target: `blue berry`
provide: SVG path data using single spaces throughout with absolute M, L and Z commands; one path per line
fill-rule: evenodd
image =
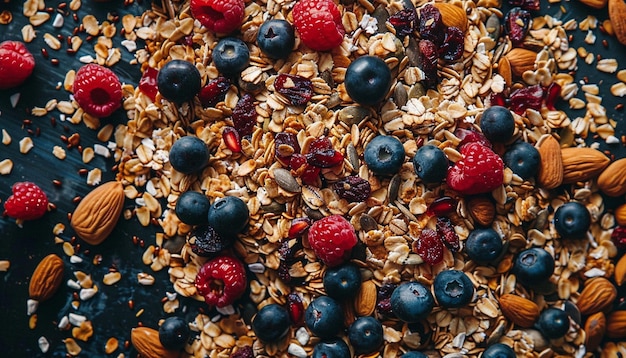
M 516 355 L 513 349 L 509 346 L 505 344 L 501 343 L 495 343 L 488 347 L 483 353 L 481 357 L 484 358 L 516 358 Z
M 548 280 L 553 273 L 555 267 L 554 258 L 545 250 L 541 248 L 531 248 L 521 252 L 517 257 L 514 264 L 513 271 L 520 283 L 530 286 L 537 285 Z
M 185 174 L 191 174 L 200 170 L 207 164 L 210 154 L 207 146 L 205 142 L 198 138 L 193 136 L 186 136 L 177 140 L 172 146 L 169 153 L 169 160 L 173 168 L 179 172 Z
M 351 344 L 354 349 L 356 354 L 367 354 L 375 351 L 383 344 L 383 328 L 381 323 L 376 318 L 369 316 L 357 318 L 350 326 L 348 330 L 348 337 Z
M 515 128 L 515 124 L 513 116 L 507 108 L 500 106 L 492 106 L 485 110 L 480 118 L 480 127 L 486 138 L 493 142 L 505 143 L 512 137 Z
M 457 270 L 447 270 L 439 273 L 436 277 L 434 283 L 434 293 L 438 303 L 445 308 L 457 308 L 467 305 L 472 300 L 474 293 L 474 288 L 471 281 L 464 272 Z
M 469 258 L 481 264 L 490 263 L 499 257 L 502 251 L 503 246 L 501 237 L 496 231 L 490 228 L 477 228 L 470 233 L 465 243 L 465 250 Z
M 168 100 L 177 103 L 185 102 L 191 100 L 201 90 L 201 76 L 197 68 L 190 62 L 182 60 L 173 60 L 166 63 L 159 71 L 157 77 L 157 87 L 162 96 Z
M 591 217 L 587 208 L 582 204 L 578 202 L 568 202 L 558 207 L 554 214 L 554 225 L 561 238 L 568 239 L 581 239 L 585 237 L 590 226 L 591 222 Z
M 427 358 L 429 357 L 425 354 L 421 352 L 415 351 L 409 351 L 405 353 L 399 358 Z
M 398 286 L 393 292 L 391 296 L 391 308 L 396 317 L 404 321 L 409 323 L 418 321 L 426 317 L 432 310 L 434 306 L 434 299 L 429 289 L 422 284 L 417 282 L 405 282 Z
M 329 296 L 338 300 L 344 300 L 355 296 L 359 289 L 361 284 L 361 276 L 359 268 L 354 264 L 349 263 L 339 266 L 329 267 L 324 274 L 323 281 L 324 288 Z
M 352 62 L 348 67 L 346 71 L 344 84 L 348 95 L 356 102 L 363 105 L 374 105 L 384 99 L 390 89 L 392 80 L 391 71 L 385 62 L 380 58 L 373 56 L 361 56 Z
M 204 194 L 194 191 L 187 191 L 180 195 L 177 201 L 176 200 L 175 212 L 178 218 L 184 223 L 190 225 L 199 225 L 207 223 L 207 217 L 211 204 L 208 198 Z
M 260 309 L 259 311 L 252 320 L 251 326 L 256 335 L 261 341 L 268 342 L 275 342 L 279 341 L 287 335 L 291 324 L 288 311 L 278 304 L 269 304 Z
M 525 180 L 527 180 L 533 177 L 537 174 L 540 162 L 540 156 L 538 150 L 531 144 L 522 141 L 514 144 L 504 153 L 503 158 L 505 165 L 511 169 L 516 174 Z
M 211 207 L 208 214 L 208 222 L 220 236 L 227 238 L 235 237 L 239 233 L 246 227 L 249 217 L 249 211 L 247 206 L 242 200 L 237 197 L 231 196 L 227 196 L 223 198 L 216 200 Z
M 541 314 L 538 320 L 537 324 L 539 329 L 547 338 L 554 339 L 561 338 L 568 332 L 570 325 L 569 317 L 566 312 L 560 309 L 556 308 L 546 308 Z
M 443 151 L 434 145 L 424 145 L 417 151 L 413 159 L 413 163 L 416 174 L 425 184 L 429 184 L 440 183 L 446 176 L 449 163 L 447 158 Z
M 158 331 L 159 335 L 159 339 L 164 348 L 171 350 L 179 350 L 183 348 L 187 342 L 190 336 L 190 330 L 186 321 L 179 317 L 168 317 L 161 325 Z
M 348 345 L 341 339 L 336 337 L 321 342 L 315 345 L 314 348 L 312 358 L 345 358 L 350 357 L 350 351 Z
M 227 76 L 230 76 L 238 74 L 248 66 L 250 58 L 249 50 L 245 42 L 239 39 L 232 37 L 228 37 L 220 40 L 213 50 L 212 54 L 214 63 L 219 72 Z
M 261 51 L 267 56 L 274 59 L 282 59 L 287 58 L 292 51 L 295 43 L 295 39 L 293 26 L 288 21 L 280 19 L 273 19 L 265 22 L 259 28 L 257 35 L 257 43 Z
M 305 321 L 306 325 L 312 333 L 321 338 L 329 338 L 338 334 L 343 327 L 343 320 L 344 316 L 343 311 L 339 303 L 331 297 L 325 296 L 320 296 L 312 301 L 307 308 L 305 312 Z
M 400 140 L 395 137 L 379 135 L 374 138 L 366 145 L 364 153 L 364 159 L 369 169 L 376 174 L 381 175 L 391 175 L 397 173 L 404 162 L 405 156 L 404 148 Z

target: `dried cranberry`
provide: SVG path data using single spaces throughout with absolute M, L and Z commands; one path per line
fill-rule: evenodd
M 542 104 L 544 93 L 543 88 L 539 85 L 534 85 L 532 86 L 520 88 L 511 93 L 509 100 L 510 104 L 510 109 L 519 115 L 523 115 L 527 109 L 540 110 Z
M 452 252 L 456 252 L 460 249 L 460 245 L 459 238 L 455 231 L 450 219 L 443 217 L 438 217 L 436 224 L 437 233 L 440 237 L 447 248 Z
M 302 325 L 304 317 L 304 308 L 303 301 L 300 295 L 292 292 L 287 297 L 287 302 L 289 315 L 291 320 L 293 324 L 297 326 Z
M 288 233 L 288 237 L 291 238 L 299 237 L 299 236 L 303 235 L 305 231 L 309 228 L 311 224 L 311 220 L 307 217 L 303 217 L 301 218 L 297 218 L 293 219 L 290 227 Z
M 230 239 L 223 239 L 210 225 L 203 225 L 193 230 L 191 234 L 192 238 L 195 237 L 194 243 L 190 245 L 192 250 L 196 255 L 204 257 L 210 257 L 220 252 L 231 245 L 234 242 Z
M 306 154 L 307 162 L 312 165 L 321 168 L 330 168 L 338 165 L 343 162 L 343 155 L 339 152 L 332 149 L 321 151 Z
M 241 137 L 243 137 L 252 134 L 256 121 L 257 116 L 256 107 L 254 103 L 254 97 L 250 94 L 246 93 L 240 98 L 235 107 L 232 114 L 232 118 L 235 129 L 236 129 Z
M 290 240 L 285 240 L 281 241 L 280 247 L 278 249 L 279 257 L 280 261 L 293 262 L 296 252 L 300 246 L 297 240 L 293 239 L 288 239 Z
M 502 92 L 498 93 L 493 92 L 490 96 L 490 105 L 492 106 L 496 105 L 504 107 L 508 107 L 508 101 L 504 94 Z
M 388 298 L 390 298 L 397 286 L 398 285 L 396 285 L 392 283 L 383 283 L 379 288 L 377 292 L 377 300 L 382 300 Z
M 515 7 L 510 10 L 505 17 L 504 22 L 504 26 L 505 30 L 514 46 L 518 46 L 522 44 L 524 38 L 528 33 L 530 29 L 532 19 L 531 18 L 531 13 L 518 7 Z
M 291 156 L 290 165 L 292 169 L 292 173 L 296 176 L 301 178 L 302 182 L 308 185 L 316 185 L 318 181 L 319 176 L 321 169 L 315 166 L 308 163 L 307 158 L 303 155 L 299 154 L 295 154 Z
M 447 196 L 443 196 L 434 200 L 428 207 L 427 212 L 429 215 L 440 216 L 444 216 L 448 215 L 456 210 L 457 202 L 451 197 Z
M 512 6 L 520 7 L 525 10 L 532 11 L 539 11 L 540 9 L 540 0 L 508 0 L 509 4 Z
M 443 60 L 450 62 L 458 61 L 462 57 L 464 50 L 464 36 L 463 32 L 459 28 L 451 26 L 446 28 L 445 34 L 445 38 L 443 43 L 439 49 L 439 54 Z
M 611 240 L 617 248 L 621 250 L 626 249 L 626 227 L 620 226 L 616 226 L 618 227 L 615 227 L 611 235 Z
M 332 143 L 328 137 L 322 137 L 314 139 L 311 143 L 310 143 L 308 151 L 309 153 L 331 149 L 333 149 Z
M 426 40 L 420 40 L 418 45 L 420 50 L 419 55 L 419 61 L 421 68 L 424 73 L 424 82 L 427 88 L 431 88 L 435 87 L 438 81 L 437 76 L 437 72 L 438 54 L 437 47 L 432 41 Z
M 290 283 L 292 279 L 292 277 L 290 273 L 289 272 L 289 268 L 288 264 L 284 261 L 280 261 L 278 266 L 277 273 L 278 276 L 282 281 L 286 283 Z
M 198 95 L 198 96 L 203 107 L 214 107 L 219 102 L 224 100 L 225 96 L 228 91 L 230 87 L 230 82 L 227 78 L 223 77 L 219 77 L 212 80 L 205 85 L 201 90 Z
M 410 9 L 405 9 L 401 10 L 390 16 L 388 20 L 396 30 L 396 36 L 401 37 L 408 35 L 412 33 L 415 26 L 415 21 L 417 17 L 416 9 L 412 8 Z
M 235 352 L 230 355 L 230 358 L 255 358 L 253 350 L 251 346 L 242 346 L 244 347 L 239 347 Z
M 227 148 L 228 148 L 234 153 L 240 153 L 242 149 L 241 147 L 241 143 L 239 134 L 234 128 L 229 126 L 225 126 L 222 131 L 222 137 Z
M 376 306 L 378 313 L 383 315 L 390 316 L 393 314 L 392 309 L 391 303 L 391 299 L 390 298 L 386 298 L 377 302 Z
M 139 82 L 139 89 L 147 96 L 153 101 L 155 100 L 157 92 L 158 92 L 157 81 L 158 70 L 151 67 L 148 67 L 144 72 Z
M 283 132 L 275 134 L 275 157 L 281 164 L 285 166 L 289 166 L 292 154 L 299 154 L 300 148 L 296 135 L 292 133 Z
M 370 196 L 371 192 L 371 188 L 370 183 L 366 180 L 360 177 L 355 175 L 356 176 L 349 176 L 335 183 L 333 187 L 340 197 L 350 202 L 363 202 Z
M 290 101 L 291 105 L 300 106 L 304 105 L 312 98 L 313 92 L 313 86 L 311 80 L 297 75 L 283 74 L 279 74 L 275 80 L 274 85 L 275 90 Z
M 440 45 L 443 43 L 445 35 L 445 26 L 443 22 L 441 14 L 438 8 L 431 4 L 427 4 L 420 9 L 420 14 L 418 29 L 421 38 L 432 41 L 435 45 Z
M 546 107 L 550 110 L 556 110 L 555 106 L 556 102 L 560 97 L 561 87 L 558 83 L 554 82 L 546 89 L 545 100 Z
M 465 144 L 474 142 L 478 142 L 481 144 L 490 148 L 492 146 L 488 139 L 480 132 L 474 130 L 462 128 L 458 127 L 454 132 L 455 136 L 461 140 L 459 147 Z
M 424 261 L 430 265 L 435 265 L 443 260 L 443 250 L 444 246 L 439 236 L 436 231 L 425 227 L 420 234 L 419 238 L 413 242 L 413 252 L 417 253 Z

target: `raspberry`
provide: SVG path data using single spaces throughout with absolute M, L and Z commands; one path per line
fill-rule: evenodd
M 504 165 L 502 159 L 489 148 L 477 142 L 472 142 L 462 146 L 460 151 L 463 158 L 448 170 L 446 182 L 451 188 L 463 195 L 467 195 L 491 192 L 503 183 L 503 175 Z
M 443 252 L 444 246 L 442 241 L 437 232 L 428 228 L 426 228 L 421 231 L 419 238 L 413 242 L 413 251 L 420 255 L 425 262 L 431 265 L 435 265 L 443 260 Z
M 108 117 L 121 106 L 122 94 L 121 84 L 117 76 L 109 69 L 96 64 L 87 64 L 77 71 L 73 85 L 74 98 L 85 112 L 96 117 Z
M 8 89 L 22 84 L 32 73 L 35 66 L 35 59 L 22 42 L 14 41 L 5 41 L 0 44 L 0 89 Z
M 224 34 L 228 34 L 236 29 L 241 25 L 244 15 L 244 11 L 245 5 L 243 0 L 191 0 L 190 7 L 193 17 L 199 21 L 204 26 L 211 31 Z
M 292 13 L 295 27 L 298 32 L 303 43 L 314 51 L 328 51 L 338 46 L 342 43 L 345 32 L 341 19 L 341 14 L 337 6 L 332 0 L 300 0 L 294 6 Z
M 342 263 L 350 256 L 351 250 L 357 243 L 357 238 L 353 226 L 345 219 L 339 215 L 332 215 L 317 221 L 309 228 L 308 239 L 311 247 L 315 253 L 323 262 L 329 266 L 336 266 Z
M 35 184 L 31 182 L 17 182 L 12 187 L 12 195 L 8 198 L 4 204 L 5 214 L 13 218 L 23 220 L 32 220 L 40 218 L 46 213 L 48 206 L 48 199 L 45 193 Z
M 195 284 L 199 294 L 203 296 L 206 303 L 212 306 L 223 307 L 227 306 L 231 304 L 244 293 L 247 283 L 245 269 L 242 263 L 236 258 L 229 256 L 220 256 L 205 263 L 200 269 L 196 277 Z

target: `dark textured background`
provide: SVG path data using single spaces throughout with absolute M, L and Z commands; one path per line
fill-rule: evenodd
M 155 228 L 142 228 L 135 219 L 127 221 L 122 219 L 107 241 L 95 248 L 81 242 L 80 256 L 86 261 L 81 264 L 71 265 L 59 246 L 54 244 L 52 229 L 58 221 L 69 226 L 62 237 L 68 241 L 72 234 L 66 215 L 75 209 L 72 198 L 85 195 L 90 189 L 84 176 L 77 174 L 80 168 L 92 169 L 99 166 L 103 171 L 103 181 L 111 180 L 115 175 L 110 169 L 114 163 L 98 156 L 89 164 L 83 164 L 77 149 L 67 150 L 67 158 L 61 161 L 52 156 L 52 147 L 56 145 L 65 147 L 59 136 L 80 133 L 82 146 L 87 147 L 97 142 L 96 133 L 83 126 L 60 122 L 56 111 L 40 118 L 27 114 L 30 108 L 44 105 L 50 98 L 69 99 L 67 91 L 55 89 L 56 84 L 63 81 L 65 73 L 70 68 L 77 69 L 82 65 L 77 59 L 83 54 L 93 54 L 93 44 L 85 42 L 77 55 L 70 56 L 65 53 L 66 44 L 59 52 L 49 50 L 50 59 L 46 60 L 41 53 L 44 32 L 68 36 L 76 25 L 71 16 L 66 17 L 62 30 L 52 28 L 52 19 L 37 29 L 37 38 L 27 46 L 34 55 L 37 63 L 33 76 L 23 85 L 15 89 L 0 91 L 0 129 L 8 130 L 13 142 L 8 146 L 0 145 L 0 160 L 11 158 L 15 164 L 11 175 L 0 176 L 0 199 L 3 203 L 9 195 L 11 184 L 20 181 L 33 181 L 42 187 L 57 208 L 39 220 L 27 223 L 20 229 L 11 218 L 0 217 L 0 259 L 10 259 L 11 267 L 7 273 L 0 273 L 0 355 L 8 357 L 28 357 L 43 356 L 37 346 L 37 339 L 43 335 L 50 341 L 51 349 L 47 356 L 64 357 L 66 352 L 62 339 L 71 336 L 70 332 L 57 330 L 56 323 L 62 316 L 72 312 L 86 315 L 94 324 L 95 336 L 87 343 L 79 342 L 83 349 L 81 356 L 104 356 L 104 341 L 113 336 L 119 339 L 121 347 L 113 356 L 123 352 L 128 356 L 134 356 L 132 348 L 122 349 L 123 342 L 129 339 L 130 329 L 140 322 L 151 327 L 156 327 L 158 319 L 165 316 L 159 302 L 166 290 L 173 291 L 166 272 L 154 273 L 141 263 L 142 248 L 133 244 L 131 238 L 136 234 L 148 244 L 154 243 Z M 26 309 L 29 278 L 40 259 L 50 253 L 56 253 L 65 258 L 66 268 L 64 282 L 73 277 L 72 271 L 81 270 L 92 274 L 101 291 L 92 299 L 82 303 L 77 312 L 71 308 L 72 292 L 64 283 L 58 293 L 49 301 L 42 303 L 38 310 L 38 323 L 34 330 L 29 330 Z M 609 95 L 609 86 L 617 81 L 613 75 L 601 74 L 579 59 L 578 79 L 587 74 L 592 82 L 600 84 L 609 117 L 619 121 L 619 133 L 625 133 L 624 112 L 614 110 L 615 105 L 622 100 Z M 150 4 L 146 1 L 125 7 L 120 0 L 107 3 L 100 3 L 84 0 L 78 18 L 93 12 L 101 23 L 109 11 L 115 11 L 120 17 L 127 13 L 139 14 Z M 22 1 L 15 0 L 0 4 L 0 11 L 7 9 L 13 11 L 14 19 L 10 25 L 0 25 L 0 40 L 21 40 L 20 29 L 27 21 L 22 14 Z M 626 47 L 595 29 L 598 38 L 595 46 L 583 45 L 591 52 L 626 62 Z M 563 17 L 564 22 L 574 17 L 581 21 L 587 14 L 596 14 L 600 20 L 607 19 L 606 11 L 591 11 L 574 0 L 547 7 L 543 5 L 542 12 L 554 15 L 558 12 L 558 6 L 563 5 L 568 11 Z M 118 44 L 122 36 L 116 36 L 114 40 L 122 52 L 122 61 L 112 68 L 123 82 L 137 84 L 140 74 L 138 67 L 127 63 L 134 57 Z M 114 286 L 104 286 L 100 280 L 112 264 L 122 272 L 122 280 Z M 142 271 L 153 273 L 158 282 L 152 287 L 142 287 L 136 283 L 136 274 Z M 18 141 L 26 136 L 32 136 L 35 147 L 27 155 L 19 154 Z M 116 124 L 125 121 L 125 113 L 118 111 L 112 117 L 102 121 Z M 618 157 L 623 156 L 622 144 L 607 146 L 603 144 L 602 149 L 611 151 Z M 189 320 L 198 312 L 193 302 L 180 301 L 182 305 L 189 304 L 185 314 Z M 585 35 L 581 30 L 572 31 L 575 47 L 580 46 Z M 17 108 L 11 108 L 9 96 L 16 92 L 22 93 Z M 97 267 L 90 263 L 96 253 L 103 256 L 103 263 Z M 572 118 L 584 115 L 584 110 L 569 111 Z M 146 312 L 137 319 L 134 313 L 143 308 Z M 54 178 L 62 182 L 61 188 L 51 184 Z M 132 298 L 136 306 L 131 310 L 126 303 Z M 60 60 L 60 66 L 51 65 L 52 57 Z M 56 126 L 51 125 L 50 116 L 58 117 Z M 608 49 L 603 48 L 601 42 L 605 38 L 609 43 Z M 25 119 L 33 121 L 28 127 L 22 123 Z M 56 6 L 56 2 L 48 1 L 46 6 Z M 28 134 L 28 128 L 40 135 Z M 560 107 L 566 109 L 567 103 L 559 103 Z M 626 63 L 620 63 L 621 68 L 625 68 Z M 133 206 L 127 199 L 126 206 Z

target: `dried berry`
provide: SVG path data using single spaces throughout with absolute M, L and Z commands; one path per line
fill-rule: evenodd
M 508 1 L 511 6 L 520 7 L 525 10 L 532 11 L 539 11 L 540 9 L 540 0 L 510 0 Z
M 556 110 L 555 105 L 557 101 L 560 97 L 561 87 L 558 83 L 554 82 L 549 85 L 549 86 L 546 91 L 544 100 L 545 100 L 546 107 L 550 110 Z
M 282 165 L 286 166 L 290 166 L 290 161 L 293 153 L 300 153 L 300 147 L 296 135 L 292 133 L 282 132 L 275 135 L 275 157 Z
M 297 106 L 303 106 L 310 100 L 313 94 L 313 83 L 308 79 L 297 75 L 279 74 L 275 80 L 274 87 L 278 93 L 287 98 L 292 105 Z
M 437 72 L 438 54 L 437 47 L 432 41 L 426 40 L 421 40 L 419 43 L 419 61 L 421 68 L 424 73 L 424 83 L 426 87 L 431 88 L 435 87 L 438 81 L 437 76 Z
M 523 42 L 524 37 L 528 34 L 532 21 L 530 12 L 518 7 L 515 7 L 509 11 L 505 17 L 504 22 L 504 26 L 505 30 L 514 46 L 520 46 Z
M 253 350 L 251 346 L 242 346 L 244 347 L 239 347 L 235 352 L 230 355 L 230 358 L 254 358 L 255 356 Z
M 158 70 L 151 67 L 147 67 L 143 73 L 141 78 L 139 82 L 139 87 L 140 91 L 144 93 L 147 96 L 153 101 L 154 101 L 158 92 L 157 81 Z
M 254 97 L 250 94 L 246 93 L 240 98 L 235 107 L 232 114 L 233 125 L 238 132 L 241 137 L 247 136 L 252 134 L 256 121 L 257 116 L 256 107 L 254 103 Z
M 449 250 L 453 252 L 457 252 L 460 248 L 460 244 L 458 235 L 455 231 L 450 219 L 443 217 L 438 217 L 436 224 L 436 232 L 440 237 L 444 244 Z
M 468 143 L 477 142 L 487 147 L 491 148 L 491 142 L 480 132 L 475 130 L 462 128 L 458 127 L 454 133 L 457 138 L 462 139 L 458 146 L 460 147 Z
M 420 234 L 419 238 L 413 242 L 413 251 L 421 256 L 424 261 L 430 265 L 435 265 L 443 260 L 443 252 L 444 246 L 436 231 L 425 227 Z
M 396 30 L 396 36 L 401 37 L 408 35 L 412 33 L 415 26 L 415 21 L 417 17 L 416 9 L 412 8 L 410 9 L 405 9 L 401 10 L 390 16 L 388 20 Z
M 321 168 L 328 168 L 333 167 L 343 162 L 343 155 L 333 149 L 332 144 L 328 138 L 324 137 L 313 140 L 309 147 L 309 151 L 306 155 L 307 162 L 311 165 Z
M 212 80 L 205 85 L 199 92 L 198 97 L 203 107 L 214 107 L 219 102 L 224 100 L 225 96 L 228 91 L 230 87 L 230 81 L 226 78 L 221 76 L 217 78 Z
M 509 105 L 511 110 L 520 115 L 523 115 L 527 109 L 533 109 L 539 111 L 541 107 L 544 95 L 544 91 L 540 85 L 532 85 L 534 86 L 524 87 L 520 88 L 511 93 L 509 100 Z
M 443 43 L 445 35 L 445 26 L 439 9 L 432 4 L 427 4 L 420 9 L 418 29 L 421 38 L 432 41 L 435 45 L 440 45 Z
M 301 178 L 302 182 L 308 185 L 313 185 L 317 184 L 317 183 L 321 169 L 315 166 L 308 163 L 306 156 L 299 154 L 292 154 L 290 162 L 290 166 L 292 170 L 293 175 Z
M 342 198 L 350 202 L 363 202 L 370 196 L 371 192 L 371 188 L 370 183 L 366 180 L 360 177 L 355 175 L 356 176 L 349 176 L 339 181 L 334 184 L 334 188 L 337 192 L 340 198 Z
M 208 257 L 218 253 L 230 246 L 234 242 L 231 240 L 222 238 L 210 225 L 202 225 L 191 232 L 192 239 L 195 237 L 195 241 L 190 245 L 193 252 L 199 256 Z
M 621 250 L 626 249 L 626 227 L 620 226 L 619 226 L 615 228 L 614 229 L 611 235 L 611 240 L 616 247 Z
M 285 283 L 290 283 L 292 279 L 292 277 L 289 272 L 289 268 L 288 264 L 284 261 L 280 261 L 278 266 L 277 273 L 278 277 Z
M 445 38 L 443 43 L 439 49 L 439 54 L 442 59 L 449 62 L 453 62 L 458 60 L 462 57 L 464 49 L 464 41 L 465 41 L 463 32 L 459 28 L 451 26 L 446 28 L 445 34 Z

